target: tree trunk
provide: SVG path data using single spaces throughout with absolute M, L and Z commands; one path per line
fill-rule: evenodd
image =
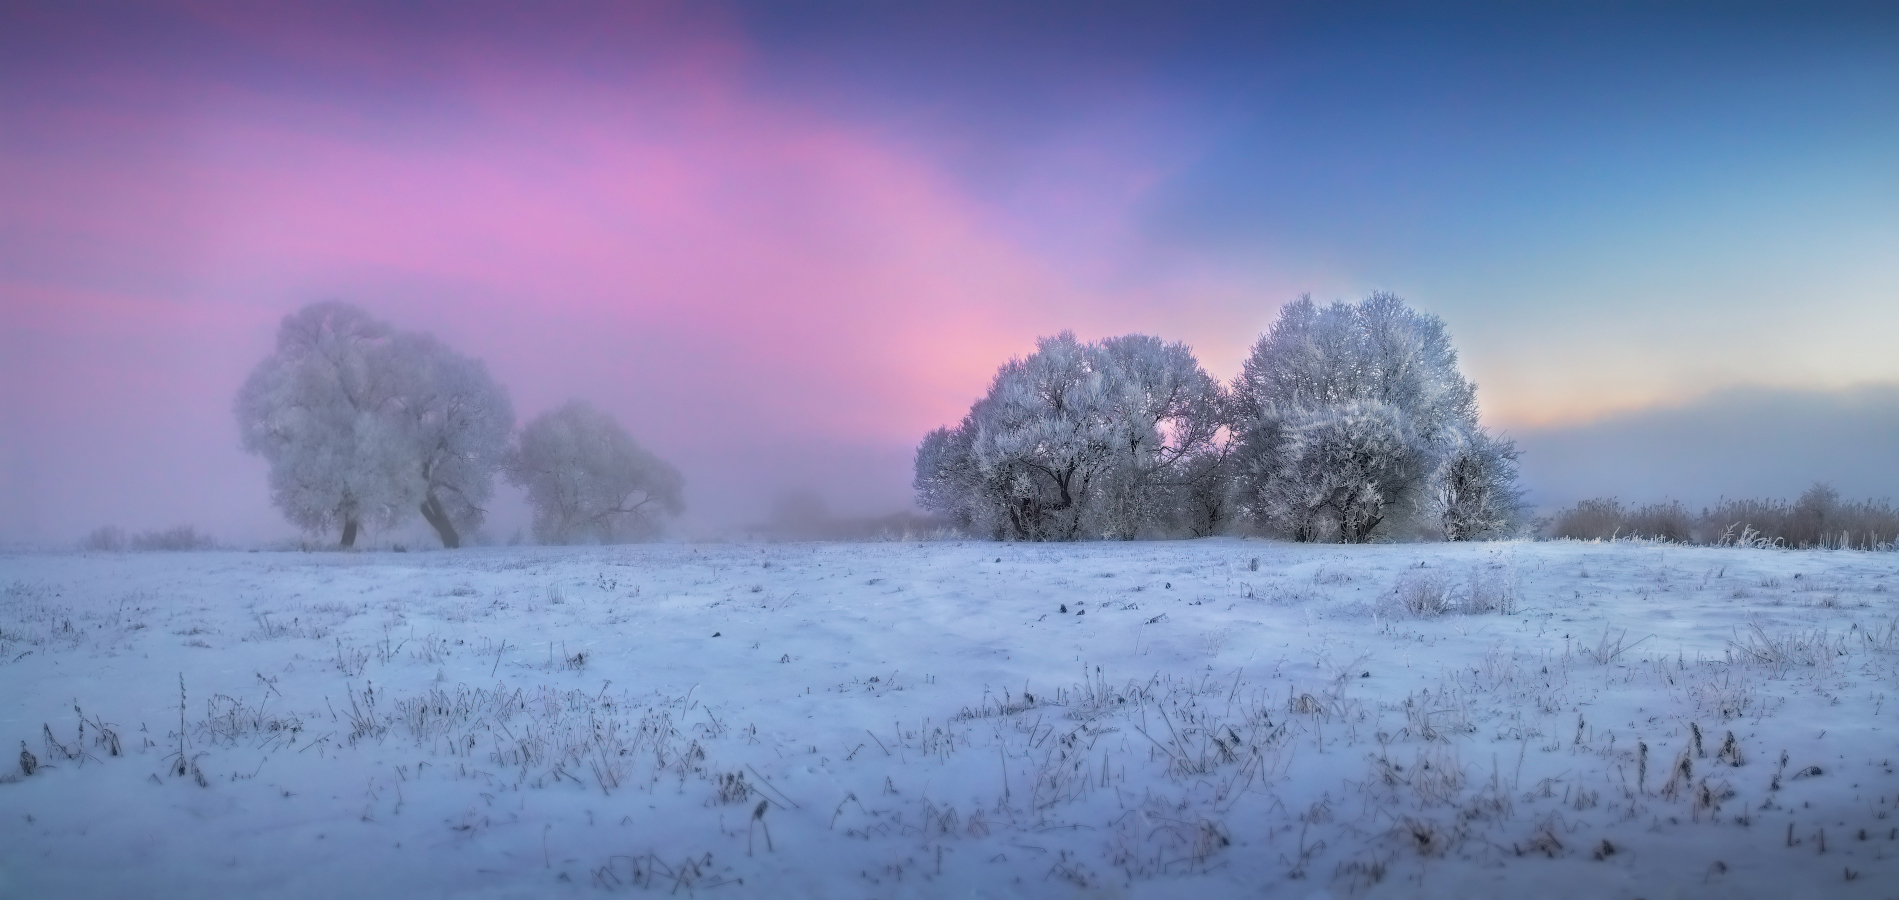
M 346 549 L 352 548 L 358 532 L 358 523 L 353 517 L 345 518 L 340 544 L 341 548 Z
M 453 549 L 460 547 L 460 539 L 449 517 L 437 499 L 430 493 L 421 504 L 420 510 L 425 519 L 437 532 L 445 548 Z

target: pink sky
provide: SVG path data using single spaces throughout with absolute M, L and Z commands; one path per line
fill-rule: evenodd
M 227 408 L 241 378 L 269 351 L 276 320 L 306 301 L 345 298 L 401 326 L 435 332 L 462 351 L 487 361 L 525 419 L 572 396 L 600 404 L 689 474 L 689 499 L 704 522 L 758 517 L 778 490 L 817 486 L 842 510 L 880 512 L 908 504 L 907 454 L 924 431 L 957 418 L 1000 363 L 1054 330 L 1146 327 L 1178 338 L 1209 325 L 1138 295 L 1082 288 L 1072 261 L 1036 254 L 1008 236 L 1023 225 L 962 191 L 931 162 L 887 137 L 744 90 L 745 48 L 690 23 L 660 22 L 666 49 L 602 80 L 509 60 L 477 62 L 481 48 L 435 47 L 429 61 L 393 61 L 379 40 L 310 39 L 277 22 L 220 21 L 290 57 L 320 56 L 402 79 L 423 68 L 431 104 L 384 106 L 372 90 L 346 98 L 191 75 L 108 68 L 65 76 L 13 105 L 9 120 L 31 137 L 0 148 L 0 233 L 15 245 L 1 285 L 8 426 L 36 439 L 7 442 L 8 538 L 75 534 L 109 521 L 144 528 L 187 519 L 221 531 L 271 527 L 260 463 L 241 454 Z M 1106 158 L 1074 160 L 1126 180 L 1106 195 L 1137 196 L 1140 168 Z

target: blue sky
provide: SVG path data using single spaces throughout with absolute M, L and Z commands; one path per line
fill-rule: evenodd
M 1230 292 L 1224 309 L 1258 309 L 1261 292 L 1284 286 L 1335 297 L 1393 288 L 1448 318 L 1480 373 L 1505 382 L 1493 407 L 1513 422 L 1565 421 L 1693 395 L 1738 381 L 1828 387 L 1899 378 L 1899 362 L 1866 335 L 1899 331 L 1891 255 L 1899 241 L 1899 15 L 1871 5 L 1623 4 L 1124 5 L 1018 8 L 841 4 L 821 16 L 774 5 L 746 21 L 766 51 L 759 80 L 907 137 L 1017 216 L 1024 240 L 1084 259 L 1101 283 L 1211 281 Z M 1246 335 L 1222 341 L 1204 351 L 1229 363 Z

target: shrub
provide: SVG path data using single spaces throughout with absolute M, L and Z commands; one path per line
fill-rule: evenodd
M 124 530 L 118 526 L 108 525 L 97 529 L 90 533 L 81 543 L 82 548 L 88 550 L 112 552 L 124 551 L 127 541 Z
M 1630 509 L 1611 497 L 1586 500 L 1556 514 L 1544 530 L 1545 536 L 1555 539 L 1600 540 L 1623 536 L 1705 545 L 1876 550 L 1899 546 L 1899 511 L 1887 501 L 1842 501 L 1832 487 L 1816 483 L 1793 502 L 1769 499 L 1724 499 L 1694 515 L 1677 501 L 1664 501 Z
M 1598 498 L 1578 502 L 1574 507 L 1558 513 L 1549 527 L 1549 536 L 1556 539 L 1597 540 L 1611 539 L 1622 528 L 1625 514 L 1621 504 L 1613 498 Z
M 1643 506 L 1634 510 L 1625 521 L 1623 531 L 1634 536 L 1677 543 L 1688 543 L 1694 539 L 1694 518 L 1680 502 L 1669 500 Z
M 209 549 L 216 545 L 211 538 L 197 531 L 192 525 L 182 525 L 159 531 L 147 531 L 132 537 L 129 542 L 130 549 L 137 551 L 187 551 Z
M 1426 569 L 1410 569 L 1400 576 L 1393 588 L 1393 596 L 1398 607 L 1404 612 L 1417 617 L 1435 617 L 1450 611 L 1453 605 L 1451 581 L 1447 573 L 1442 570 Z
M 1475 566 L 1471 571 L 1462 607 L 1464 612 L 1473 614 L 1494 612 L 1504 615 L 1514 615 L 1520 606 L 1521 588 L 1514 569 L 1506 565 Z

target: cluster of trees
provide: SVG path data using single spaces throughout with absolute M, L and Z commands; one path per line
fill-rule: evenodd
M 1611 497 L 1585 500 L 1552 516 L 1543 530 L 1548 537 L 1560 539 L 1609 540 L 1632 537 L 1690 544 L 1874 550 L 1899 545 L 1899 511 L 1886 501 L 1846 501 L 1828 484 L 1815 483 L 1795 500 L 1725 499 L 1696 513 L 1674 499 L 1630 507 Z
M 165 551 L 187 551 L 211 549 L 215 547 L 214 541 L 191 525 L 182 525 L 160 530 L 145 531 L 131 536 L 124 529 L 112 524 L 93 530 L 80 544 L 84 549 L 113 552 L 129 550 L 140 552 Z
M 1299 541 L 1359 542 L 1434 534 L 1448 540 L 1487 539 L 1515 534 L 1524 522 L 1514 444 L 1480 427 L 1473 385 L 1463 378 L 1441 319 L 1410 309 L 1399 297 L 1379 292 L 1358 303 L 1315 304 L 1308 296 L 1288 305 L 1254 347 L 1239 377 L 1226 386 L 1205 373 L 1186 345 L 1135 334 L 1084 344 L 1069 332 L 1039 341 L 1035 353 L 1008 362 L 958 425 L 931 431 L 917 449 L 914 484 L 920 505 L 974 534 L 1013 540 L 1131 539 L 1142 536 L 1201 535 L 1242 528 Z
M 683 481 L 676 469 L 644 450 L 612 418 L 577 401 L 541 415 L 515 433 L 512 403 L 481 361 L 458 354 L 428 334 L 398 331 L 348 303 L 324 302 L 305 307 L 282 320 L 275 351 L 255 368 L 237 396 L 235 410 L 244 447 L 268 461 L 272 501 L 292 523 L 311 533 L 340 532 L 341 546 L 351 547 L 364 528 L 392 528 L 419 514 L 451 549 L 483 522 L 497 472 L 526 490 L 536 539 L 550 544 L 590 539 L 607 542 L 646 537 L 683 509 Z

